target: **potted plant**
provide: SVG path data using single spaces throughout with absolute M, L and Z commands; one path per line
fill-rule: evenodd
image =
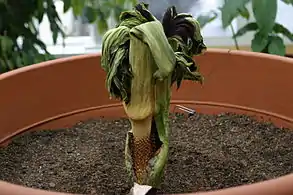
M 181 185 L 177 176 L 183 175 L 185 179 L 190 179 L 196 173 L 196 179 L 187 182 L 192 186 L 200 183 L 199 176 L 208 174 L 208 178 L 214 176 L 220 167 L 205 166 L 214 160 L 216 164 L 222 164 L 228 174 L 221 173 L 218 178 L 231 181 L 235 169 L 244 167 L 259 161 L 249 161 L 246 166 L 242 160 L 249 159 L 259 155 L 268 156 L 273 160 L 290 153 L 291 135 L 289 130 L 280 127 L 293 128 L 293 113 L 291 102 L 293 95 L 290 79 L 293 71 L 293 60 L 279 56 L 240 51 L 209 50 L 204 54 L 191 59 L 193 54 L 200 54 L 205 48 L 200 32 L 199 24 L 189 14 L 177 14 L 173 6 L 166 11 L 162 24 L 153 17 L 144 4 L 138 4 L 133 11 L 123 12 L 121 24 L 105 34 L 103 45 L 103 56 L 96 54 L 72 57 L 44 62 L 5 73 L 0 76 L 0 84 L 2 95 L 0 99 L 0 142 L 3 147 L 0 154 L 2 171 L 1 179 L 14 179 L 23 174 L 22 180 L 11 180 L 26 185 L 31 185 L 28 180 L 37 182 L 33 187 L 66 191 L 62 186 L 69 185 L 74 187 L 68 191 L 83 190 L 90 183 L 95 186 L 103 184 L 102 191 L 90 191 L 92 186 L 81 193 L 117 193 L 119 186 L 125 186 L 126 178 L 121 165 L 117 167 L 123 155 L 121 140 L 127 134 L 126 149 L 126 163 L 137 184 L 132 190 L 143 189 L 145 195 L 150 188 L 159 186 L 169 149 L 173 161 L 167 161 L 173 173 L 173 183 L 166 183 L 165 189 L 172 189 L 169 194 L 176 190 L 186 193 L 186 185 Z M 224 189 L 220 186 L 215 191 L 198 193 L 203 195 L 290 194 L 293 190 L 290 184 L 292 175 L 275 178 L 271 175 L 262 178 L 262 182 L 248 185 L 255 180 L 243 181 L 239 171 L 240 181 L 245 185 Z M 0 191 L 9 194 L 61 194 L 56 192 L 27 188 L 5 182 L 0 182 Z M 226 114 L 221 121 L 210 118 L 214 114 L 228 112 L 255 116 L 258 120 L 240 118 L 240 125 L 225 127 L 227 121 L 238 123 Z M 174 119 L 168 119 L 168 112 L 178 107 L 196 116 L 189 120 L 181 115 Z M 240 144 L 253 145 L 259 150 L 248 150 L 243 159 L 229 159 L 227 155 L 247 149 Z M 176 144 L 169 148 L 169 144 L 174 144 L 176 137 L 184 138 L 185 142 L 178 140 L 183 158 L 176 157 Z M 118 121 L 110 118 L 129 117 L 133 131 L 129 133 L 127 123 L 122 119 Z M 203 164 L 197 169 L 189 164 L 201 159 Z M 100 122 L 88 123 L 79 122 L 91 118 L 99 118 Z M 168 120 L 178 127 L 169 134 Z M 203 81 L 201 75 L 206 78 L 203 86 L 185 80 Z M 279 170 L 288 166 L 284 161 L 277 161 Z M 260 142 L 261 138 L 268 140 L 264 146 L 254 145 Z M 53 131 L 40 131 L 40 134 L 30 134 L 43 129 L 60 129 Z M 109 99 L 109 94 L 123 100 L 122 104 L 117 100 Z M 220 139 L 229 134 L 234 136 L 229 137 L 230 143 Z M 81 175 L 70 182 L 75 171 Z M 272 122 L 276 125 L 258 123 L 263 120 Z M 258 169 L 254 167 L 248 174 L 258 173 Z M 209 159 L 208 152 L 214 152 L 215 158 Z M 239 143 L 239 140 L 251 139 L 249 143 Z M 170 88 L 174 81 L 180 89 Z M 270 171 L 264 160 L 257 167 L 265 164 L 265 169 Z M 230 151 L 226 149 L 233 143 L 234 148 Z M 241 129 L 246 133 L 248 129 L 251 134 L 241 134 Z M 220 156 L 229 161 L 219 161 Z M 150 136 L 142 142 L 134 142 Z M 21 134 L 23 138 L 13 139 Z M 194 143 L 202 143 L 195 148 Z M 199 112 L 212 115 L 200 115 Z M 63 178 L 50 183 L 61 176 Z M 98 174 L 91 173 L 91 168 Z M 119 191 L 120 195 L 127 191 Z M 201 124 L 198 129 L 193 127 Z M 200 73 L 197 64 L 201 66 Z M 235 166 L 229 166 L 236 161 Z M 218 183 L 212 180 L 208 183 Z M 148 113 L 152 117 L 145 117 Z M 273 139 L 278 135 L 279 139 Z M 150 160 L 150 164 L 144 162 Z M 288 161 L 290 165 L 290 155 Z
M 198 81 L 202 82 L 202 77 L 197 70 L 198 69 L 192 57 L 203 53 L 206 49 L 200 31 L 200 25 L 191 15 L 185 14 L 178 14 L 174 6 L 169 8 L 166 12 L 162 20 L 162 24 L 149 12 L 147 4 L 142 3 L 137 5 L 133 11 L 121 13 L 121 24 L 117 27 L 104 34 L 101 64 L 107 75 L 106 85 L 111 97 L 120 99 L 123 103 L 125 111 L 131 122 L 132 127 L 127 136 L 125 153 L 126 165 L 130 174 L 138 184 L 155 187 L 159 186 L 167 159 L 169 144 L 169 138 L 168 115 L 170 107 L 171 89 L 172 84 L 176 82 L 179 89 L 182 79 Z M 166 52 L 160 54 L 160 50 Z

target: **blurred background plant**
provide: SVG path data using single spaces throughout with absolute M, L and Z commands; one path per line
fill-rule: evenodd
M 284 36 L 293 42 L 293 34 L 283 25 L 276 22 L 277 8 L 280 1 L 289 5 L 293 5 L 293 0 L 179 0 L 161 0 L 157 1 L 153 0 L 21 0 L 0 0 L 0 73 L 6 72 L 21 67 L 56 58 L 51 52 L 59 53 L 62 48 L 67 48 L 73 41 L 75 45 L 71 51 L 80 50 L 76 53 L 82 54 L 83 52 L 81 43 L 86 42 L 89 49 L 91 46 L 94 53 L 100 50 L 101 36 L 108 28 L 112 27 L 117 23 L 120 12 L 129 9 L 135 4 L 142 1 L 149 3 L 151 12 L 160 20 L 167 6 L 176 5 L 178 12 L 190 12 L 198 19 L 204 32 L 205 39 L 212 37 L 213 43 L 217 43 L 214 37 L 225 37 L 229 36 L 233 38 L 236 49 L 239 49 L 238 39 L 242 37 L 249 32 L 253 32 L 255 36 L 250 40 L 252 50 L 258 52 L 262 52 L 280 55 L 285 55 L 285 51 Z M 235 27 L 235 21 L 242 17 L 246 22 L 242 28 Z M 67 19 L 64 22 L 64 17 L 70 17 L 70 23 Z
M 176 9 L 178 13 L 187 13 L 190 9 L 192 6 L 199 7 L 199 1 L 201 0 L 180 0 L 182 1 L 176 0 L 139 0 L 139 2 L 144 2 L 149 4 L 149 9 L 155 17 L 159 20 L 161 20 L 164 12 L 167 10 L 165 9 L 171 5 L 177 6 L 176 7 Z M 211 22 L 215 19 L 217 18 L 218 14 L 216 11 L 212 10 L 207 12 L 206 12 L 197 16 L 197 20 L 198 20 L 202 28 L 207 24 Z
M 39 25 L 43 20 L 44 16 L 46 15 L 50 24 L 50 29 L 52 33 L 52 40 L 55 45 L 59 36 L 63 38 L 66 36 L 63 26 L 53 0 L 0 0 L 0 73 L 6 72 L 17 68 L 36 63 L 52 59 L 54 59 L 54 56 L 50 54 L 46 48 L 46 44 L 39 38 Z M 98 32 L 101 33 L 108 29 L 108 20 L 112 15 L 117 20 L 120 13 L 131 5 L 137 2 L 134 0 L 63 0 L 63 11 L 66 12 L 72 8 L 75 17 L 82 17 L 83 22 L 96 23 L 98 28 Z
M 6 72 L 14 69 L 48 60 L 54 59 L 54 56 L 49 53 L 44 42 L 39 35 L 39 26 L 43 21 L 45 15 L 48 18 L 50 30 L 51 31 L 53 44 L 55 44 L 60 36 L 62 39 L 66 37 L 66 29 L 63 24 L 57 11 L 54 0 L 0 0 L 0 7 L 0 73 Z M 129 8 L 138 2 L 135 0 L 63 0 L 63 12 L 65 13 L 72 9 L 74 17 L 81 19 L 81 23 L 94 23 L 99 34 L 103 34 L 109 27 L 109 19 L 114 18 L 114 23 L 118 21 L 119 16 L 121 12 Z M 193 0 L 185 0 L 180 3 L 176 0 L 164 1 L 155 1 L 150 0 L 145 2 L 150 3 L 151 9 L 159 19 L 169 4 L 173 4 L 177 6 L 179 11 L 188 9 Z M 212 12 L 207 15 L 204 15 L 199 18 L 203 26 L 216 17 L 216 13 Z
M 235 47 L 239 49 L 237 38 L 245 34 L 250 31 L 254 31 L 254 36 L 251 42 L 251 47 L 252 51 L 256 52 L 260 52 L 279 55 L 284 56 L 286 53 L 286 47 L 283 38 L 280 36 L 282 35 L 286 37 L 291 41 L 293 41 L 293 35 L 285 26 L 281 24 L 276 22 L 277 12 L 279 2 L 276 0 L 226 0 L 225 1 L 224 5 L 220 8 L 221 12 L 221 16 L 223 28 L 231 27 L 231 24 L 234 19 L 239 16 L 244 18 L 247 20 L 247 24 L 245 25 L 236 32 L 232 28 L 233 38 L 235 42 Z M 283 0 L 281 1 L 289 5 L 293 5 L 293 0 Z M 254 22 L 248 22 L 251 17 L 255 18 Z M 252 17 L 249 11 L 249 5 L 252 10 Z

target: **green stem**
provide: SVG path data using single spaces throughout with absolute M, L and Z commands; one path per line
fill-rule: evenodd
M 235 36 L 236 34 L 234 28 L 232 24 L 230 24 L 230 28 L 232 32 L 232 36 L 233 34 L 232 38 L 233 38 L 236 49 L 239 50 L 239 45 L 236 37 Z
M 233 34 L 232 38 L 233 38 L 236 49 L 239 50 L 239 45 L 236 37 L 235 36 L 236 34 L 234 28 L 232 24 L 232 21 L 230 25 L 229 25 L 232 32 L 232 36 Z M 224 1 L 226 5 L 227 1 L 227 0 Z

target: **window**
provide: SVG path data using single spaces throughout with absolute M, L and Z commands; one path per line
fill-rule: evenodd
M 65 40 L 66 46 L 62 47 L 62 38 L 58 39 L 57 45 L 53 45 L 51 33 L 49 29 L 49 23 L 46 16 L 40 26 L 40 37 L 46 44 L 49 50 L 52 54 L 71 55 L 87 53 L 95 53 L 101 51 L 101 37 L 97 32 L 95 24 L 83 24 L 81 18 L 75 19 L 71 10 L 66 13 L 63 13 L 63 0 L 56 0 L 55 4 L 58 12 L 63 23 L 63 28 L 68 37 Z M 176 0 L 143 0 L 151 5 L 149 9 L 159 20 L 168 5 L 176 5 L 178 12 L 188 12 L 195 16 L 213 10 L 218 10 L 216 9 L 224 4 L 224 0 L 186 0 L 182 1 Z M 222 29 L 221 19 L 219 16 L 217 19 L 207 25 L 202 29 L 202 33 L 205 39 L 206 46 L 233 46 L 234 42 L 231 38 L 232 34 L 230 28 Z M 293 15 L 290 11 L 293 8 L 281 2 L 279 6 L 277 21 L 287 26 L 291 30 L 293 31 L 293 25 L 288 18 L 290 18 L 289 14 Z M 239 38 L 238 41 L 240 45 L 249 45 L 253 36 L 252 32 L 247 34 Z M 233 22 L 233 26 L 236 30 L 248 22 L 240 17 Z M 251 7 L 249 7 L 251 13 Z
M 293 31 L 293 24 L 290 18 L 292 18 L 293 15 L 292 10 L 293 12 L 293 7 L 291 6 L 289 6 L 283 2 L 279 0 L 277 16 L 276 21 L 277 19 L 277 22 L 282 24 L 288 28 L 292 33 Z

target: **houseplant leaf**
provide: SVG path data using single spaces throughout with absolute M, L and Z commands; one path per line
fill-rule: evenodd
M 63 7 L 63 11 L 64 13 L 68 11 L 70 9 L 71 5 L 71 0 L 63 0 L 63 4 L 64 2 Z
M 11 60 L 7 60 L 6 62 L 7 64 L 7 68 L 8 66 L 9 70 L 11 70 L 15 69 L 15 67 Z
M 293 41 L 293 35 L 286 27 L 281 24 L 277 23 L 275 23 L 273 30 L 275 33 L 279 33 L 285 36 L 292 41 Z
M 40 0 L 36 3 L 38 3 L 38 10 L 36 12 L 36 16 L 37 18 L 39 23 L 41 23 L 42 22 L 45 11 L 44 5 L 43 7 L 44 1 L 42 0 Z
M 97 20 L 97 29 L 99 34 L 103 34 L 108 28 L 108 25 L 106 20 L 100 19 L 101 20 Z
M 248 0 L 227 0 L 222 8 L 220 8 L 222 15 L 222 24 L 224 28 L 228 27 L 231 23 L 235 17 L 236 17 L 240 14 L 239 11 L 239 10 L 243 10 L 245 9 L 245 5 L 250 1 Z
M 0 36 L 0 38 L 1 48 L 2 52 L 8 52 L 12 49 L 13 45 L 13 42 L 9 37 L 5 36 Z
M 85 6 L 85 1 L 83 0 L 71 0 L 71 7 L 72 5 L 74 15 L 77 16 L 81 14 L 83 10 L 84 4 Z
M 263 36 L 260 32 L 257 32 L 254 37 L 251 43 L 251 47 L 254 52 L 259 52 L 263 51 L 263 49 L 267 46 L 268 42 L 268 38 L 267 36 Z
M 246 19 L 248 20 L 250 18 L 250 14 L 247 8 L 245 6 L 243 7 L 242 7 L 238 10 L 240 15 Z
M 61 28 L 62 22 L 54 4 L 55 0 L 25 0 L 21 1 L 13 0 L 1 1 L 0 24 L 0 34 L 8 37 L 13 43 L 12 47 L 9 40 L 5 40 L 0 43 L 0 47 L 1 73 L 20 67 L 37 63 L 41 61 L 49 60 L 53 58 L 46 49 L 46 45 L 38 38 L 38 32 L 39 30 L 35 24 L 35 22 L 39 23 L 43 20 L 43 16 L 46 15 L 49 21 L 50 29 L 52 33 L 53 42 L 56 43 L 59 35 L 62 35 L 63 39 L 65 35 Z M 84 6 L 90 6 L 86 8 L 86 16 L 91 22 L 98 18 L 101 22 L 97 22 L 100 30 L 104 32 L 108 27 L 106 22 L 109 17 L 113 7 L 107 7 L 105 3 L 111 1 L 114 7 L 122 6 L 122 2 L 126 2 L 123 6 L 136 2 L 135 0 L 119 0 L 121 5 L 116 3 L 116 0 L 63 0 L 63 11 L 66 12 L 72 7 L 75 17 L 83 15 Z M 21 37 L 25 40 L 25 44 L 18 44 L 17 41 Z M 99 13 L 97 9 L 101 9 Z
M 106 8 L 108 6 L 103 5 L 102 7 L 97 8 L 97 21 L 96 19 L 97 27 L 97 31 L 99 34 L 103 34 L 108 28 L 107 18 L 111 15 L 110 14 L 111 10 L 108 10 L 109 8 L 110 7 Z M 105 7 L 106 9 L 106 10 L 104 9 Z
M 232 37 L 236 38 L 234 37 L 239 37 L 243 35 L 249 31 L 256 31 L 258 29 L 258 25 L 254 22 L 250 23 L 249 23 L 244 26 L 237 31 L 236 34 Z
M 271 33 L 275 24 L 276 17 L 277 11 L 277 0 L 252 0 L 252 7 L 255 19 L 256 19 L 256 22 L 262 34 L 266 34 Z
M 270 42 L 268 46 L 268 51 L 270 54 L 274 54 L 278 55 L 283 56 L 285 55 L 286 49 L 284 42 L 280 37 L 276 36 L 271 36 L 270 38 Z
M 83 14 L 85 17 L 86 21 L 82 21 L 84 22 L 93 23 L 97 18 L 96 12 L 95 12 L 94 8 L 93 8 L 89 6 L 85 6 L 83 10 Z
M 218 14 L 214 11 L 211 11 L 205 14 L 203 14 L 197 17 L 197 19 L 199 23 L 201 28 L 202 28 L 207 24 L 211 22 L 217 18 Z

